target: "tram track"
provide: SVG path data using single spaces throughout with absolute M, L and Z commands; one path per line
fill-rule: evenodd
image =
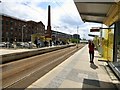
M 71 47 L 62 49 L 60 50 L 55 51 L 39 55 L 28 58 L 23 59 L 16 61 L 4 64 L 1 66 L 2 70 L 2 85 L 4 89 L 13 88 L 25 88 L 27 87 L 35 81 L 41 77 L 55 67 L 65 60 L 73 54 L 78 50 L 82 48 L 85 45 L 79 45 L 79 48 L 76 48 L 76 46 Z

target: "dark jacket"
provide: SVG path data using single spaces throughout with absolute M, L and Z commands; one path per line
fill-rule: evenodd
M 89 51 L 92 52 L 94 52 L 94 44 L 93 43 L 89 43 L 88 48 L 89 46 Z

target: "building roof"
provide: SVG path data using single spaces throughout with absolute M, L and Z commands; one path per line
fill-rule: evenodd
M 5 14 L 0 13 L 0 16 L 4 16 L 7 17 L 18 20 L 29 23 L 34 23 L 39 24 L 40 23 L 45 26 L 42 22 L 43 21 L 36 22 L 32 20 L 27 21 L 23 19 L 18 18 L 14 16 L 12 16 Z
M 26 22 L 26 20 L 18 18 L 14 16 L 12 16 L 5 14 L 0 13 L 1 16 L 9 17 L 10 18 L 18 20 L 25 22 Z
M 108 0 L 103 0 L 105 1 L 101 0 L 89 0 L 89 3 L 88 0 L 74 0 L 76 6 L 79 13 L 81 17 L 84 22 L 89 22 L 102 23 L 108 25 L 113 24 L 111 23 L 108 24 L 108 19 L 107 21 L 108 17 L 110 20 L 109 15 L 110 17 L 112 13 L 113 15 L 114 16 L 117 11 L 115 12 L 112 11 L 116 10 L 118 9 L 115 9 L 117 2 L 114 1 L 116 0 L 109 0 L 109 3 Z

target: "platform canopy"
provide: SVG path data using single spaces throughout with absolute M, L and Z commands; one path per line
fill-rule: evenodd
M 102 23 L 107 25 L 108 26 L 113 23 L 116 19 L 116 14 L 118 11 L 118 9 L 117 4 L 119 0 L 74 0 L 74 2 L 81 17 L 84 22 L 89 22 Z

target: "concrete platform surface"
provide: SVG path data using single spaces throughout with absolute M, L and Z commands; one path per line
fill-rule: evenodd
M 120 83 L 119 81 L 116 82 L 111 79 L 108 73 L 105 68 L 107 64 L 106 62 L 98 61 L 99 56 L 97 51 L 95 51 L 95 53 L 94 64 L 89 62 L 89 58 L 88 47 L 87 45 L 73 55 L 67 59 L 59 65 L 42 77 L 28 87 L 27 86 L 26 90 L 31 88 L 108 88 L 112 90 L 117 90 L 117 84 L 119 87 Z
M 44 48 L 40 48 L 30 49 L 16 49 L 12 48 L 14 49 L 1 48 L 0 49 L 0 55 L 2 55 L 14 53 L 20 52 L 31 51 L 41 49 L 46 48 L 50 48 L 48 47 L 42 47 Z

